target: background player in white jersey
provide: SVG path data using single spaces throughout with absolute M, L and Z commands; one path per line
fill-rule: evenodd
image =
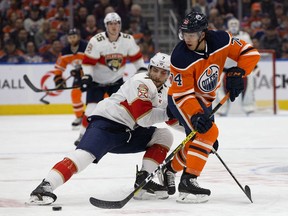
M 238 103 L 232 103 L 228 101 L 224 104 L 222 106 L 217 113 L 218 114 L 222 116 L 227 116 L 232 106 L 237 106 L 240 102 L 240 106 L 243 112 L 248 115 L 254 112 L 256 108 L 256 103 L 254 93 L 254 81 L 255 75 L 257 75 L 260 71 L 258 66 L 256 66 L 253 72 L 248 76 L 244 78 L 244 90 L 236 100 L 238 100 Z M 228 30 L 233 36 L 234 37 L 241 39 L 252 45 L 253 44 L 250 35 L 246 32 L 240 30 L 240 24 L 237 18 L 231 18 L 227 23 Z M 217 99 L 215 103 L 216 103 L 222 99 L 225 95 L 227 93 L 225 87 L 225 79 L 226 73 L 222 73 L 221 80 L 222 83 L 217 93 L 217 95 L 218 101 Z M 224 70 L 224 71 L 232 67 L 237 65 L 237 63 L 228 57 L 225 63 Z
M 170 56 L 162 53 L 157 53 L 150 61 L 148 68 L 148 73 L 140 73 L 135 75 L 124 83 L 119 90 L 110 97 L 103 100 L 97 105 L 89 119 L 89 124 L 87 129 L 76 150 L 67 155 L 64 159 L 56 164 L 37 188 L 31 192 L 29 203 L 37 205 L 52 204 L 57 198 L 53 191 L 58 187 L 68 181 L 73 174 L 78 173 L 87 167 L 91 163 L 96 163 L 107 153 L 133 153 L 145 151 L 141 170 L 137 171 L 135 187 L 142 183 L 149 174 L 155 170 L 160 163 L 162 163 L 173 142 L 173 134 L 166 128 L 157 128 L 151 125 L 156 123 L 163 122 L 168 120 L 167 107 L 167 96 L 168 88 L 164 85 L 170 74 Z M 168 198 L 167 188 L 155 182 L 151 181 L 143 187 L 142 192 L 138 193 L 137 198 L 141 199 L 146 191 L 156 196 L 158 198 Z M 165 171 L 164 175 L 168 174 Z
M 85 114 L 82 121 L 82 125 L 80 129 L 80 135 L 74 145 L 78 145 L 81 138 L 84 133 L 87 126 L 87 118 L 98 103 L 104 98 L 105 94 L 109 96 L 116 92 L 123 83 L 123 78 L 125 66 L 128 60 L 133 63 L 137 70 L 146 69 L 142 55 L 142 54 L 132 35 L 121 33 L 121 18 L 117 13 L 113 12 L 107 14 L 104 20 L 106 31 L 98 34 L 91 38 L 87 46 L 82 64 L 84 75 L 82 78 L 82 91 L 87 91 Z

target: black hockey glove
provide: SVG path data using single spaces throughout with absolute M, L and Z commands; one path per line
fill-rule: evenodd
M 76 78 L 81 78 L 83 75 L 83 71 L 81 67 L 80 68 L 74 69 L 70 71 L 71 76 L 75 77 Z
M 243 68 L 236 67 L 232 67 L 228 69 L 226 73 L 226 89 L 230 94 L 230 100 L 233 102 L 239 95 L 244 89 L 244 84 L 243 77 L 245 74 L 245 70 L 241 69 Z
M 65 88 L 66 87 L 66 83 L 62 76 L 61 75 L 57 75 L 54 77 L 55 87 L 58 88 Z
M 212 126 L 212 121 L 207 114 L 201 113 L 197 113 L 191 117 L 191 122 L 194 129 L 198 131 L 198 132 L 202 134 L 202 133 L 206 133 Z
M 90 86 L 92 84 L 92 80 L 93 81 L 91 76 L 89 75 L 84 75 L 81 80 L 81 91 L 83 92 L 87 91 L 87 90 Z

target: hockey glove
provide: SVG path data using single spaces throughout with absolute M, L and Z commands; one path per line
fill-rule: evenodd
M 212 121 L 207 114 L 201 113 L 197 113 L 191 117 L 191 122 L 194 129 L 198 131 L 198 132 L 202 134 L 202 133 L 206 133 L 212 126 Z
M 55 87 L 58 88 L 65 88 L 66 87 L 66 83 L 62 76 L 61 75 L 57 75 L 54 77 Z
M 81 78 L 83 75 L 83 71 L 81 67 L 80 68 L 74 69 L 70 71 L 71 76 L 75 77 L 76 78 Z
M 84 75 L 81 80 L 81 91 L 83 92 L 87 91 L 87 90 L 92 83 L 92 77 L 89 75 Z
M 243 68 L 236 67 L 232 67 L 228 69 L 226 73 L 226 89 L 230 94 L 230 100 L 233 102 L 239 95 L 244 89 L 244 84 L 243 77 L 245 74 L 245 70 L 241 69 Z

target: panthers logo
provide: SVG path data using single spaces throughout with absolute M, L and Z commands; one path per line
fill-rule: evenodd
M 217 86 L 219 75 L 219 66 L 214 64 L 212 65 L 211 65 L 206 69 L 205 70 L 199 78 L 197 83 L 200 90 L 206 93 L 208 93 L 214 91 Z
M 123 55 L 121 54 L 109 54 L 111 55 L 106 55 L 105 58 L 106 65 L 114 72 L 117 72 L 122 65 L 123 59 Z

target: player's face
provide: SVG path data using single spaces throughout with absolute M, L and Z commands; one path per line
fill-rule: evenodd
M 190 50 L 195 50 L 198 44 L 199 38 L 200 40 L 202 36 L 200 32 L 189 33 L 185 32 L 183 34 L 183 38 L 186 44 Z
M 69 44 L 71 44 L 73 46 L 77 45 L 80 39 L 79 35 L 75 35 L 77 34 L 73 35 L 68 35 L 67 39 L 68 39 Z
M 119 33 L 121 29 L 121 23 L 119 22 L 108 22 L 107 25 L 107 32 L 113 36 L 118 36 Z
M 153 81 L 157 88 L 162 86 L 165 83 L 169 76 L 169 71 L 165 70 L 164 69 L 152 66 L 151 68 L 150 66 L 149 76 L 152 81 Z

